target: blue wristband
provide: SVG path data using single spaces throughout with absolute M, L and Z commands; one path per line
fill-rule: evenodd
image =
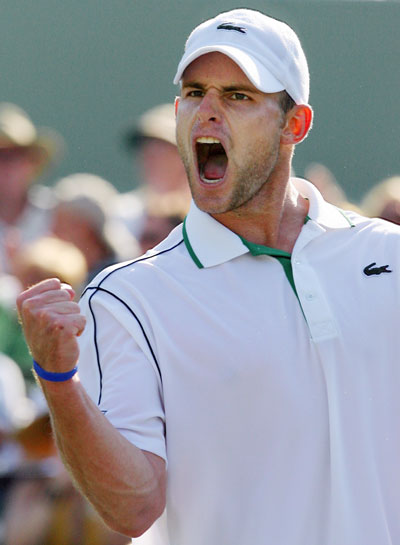
M 33 366 L 36 373 L 39 377 L 45 380 L 53 382 L 63 382 L 68 380 L 74 376 L 78 370 L 78 367 L 76 366 L 68 372 L 61 373 L 55 372 L 51 372 L 47 371 L 40 366 L 34 359 L 33 362 Z

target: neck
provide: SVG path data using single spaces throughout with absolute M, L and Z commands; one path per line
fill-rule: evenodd
M 215 219 L 234 232 L 251 242 L 264 245 L 291 253 L 305 220 L 308 210 L 308 201 L 301 196 L 289 179 L 290 168 L 272 175 L 264 185 L 256 196 L 239 208 L 229 212 L 214 215 Z

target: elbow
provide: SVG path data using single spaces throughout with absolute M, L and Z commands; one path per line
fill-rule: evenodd
M 165 493 L 154 498 L 145 504 L 140 506 L 140 508 L 136 505 L 132 507 L 127 511 L 124 517 L 119 517 L 118 519 L 103 514 L 103 520 L 111 529 L 121 534 L 126 535 L 132 538 L 137 538 L 144 534 L 162 514 L 165 508 Z
M 115 531 L 133 538 L 141 536 L 162 514 L 165 508 L 166 500 L 166 480 L 165 462 L 160 458 L 149 453 L 145 454 L 148 458 L 153 470 L 149 473 L 147 479 L 143 479 L 139 486 L 136 482 L 133 486 L 128 480 L 128 487 L 124 481 L 123 486 L 117 488 L 116 493 L 103 496 L 103 500 L 99 505 L 100 509 L 99 512 L 105 523 Z
M 147 509 L 139 513 L 132 522 L 134 523 L 131 526 L 129 536 L 133 538 L 139 537 L 145 533 L 162 514 L 165 508 L 165 501 L 159 501 L 157 505 L 153 505 Z

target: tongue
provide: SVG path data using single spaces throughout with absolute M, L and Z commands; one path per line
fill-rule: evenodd
M 211 155 L 207 160 L 204 165 L 203 170 L 203 174 L 205 178 L 212 180 L 219 179 L 223 177 L 225 173 L 227 165 L 227 156 L 224 154 L 218 154 L 214 155 Z

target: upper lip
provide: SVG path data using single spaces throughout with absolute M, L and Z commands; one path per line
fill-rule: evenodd
M 199 130 L 193 133 L 193 147 L 195 148 L 197 141 L 201 138 L 210 138 L 217 139 L 226 150 L 225 142 L 224 144 L 224 139 L 221 134 L 217 134 L 213 131 L 204 131 L 206 130 L 200 131 Z

